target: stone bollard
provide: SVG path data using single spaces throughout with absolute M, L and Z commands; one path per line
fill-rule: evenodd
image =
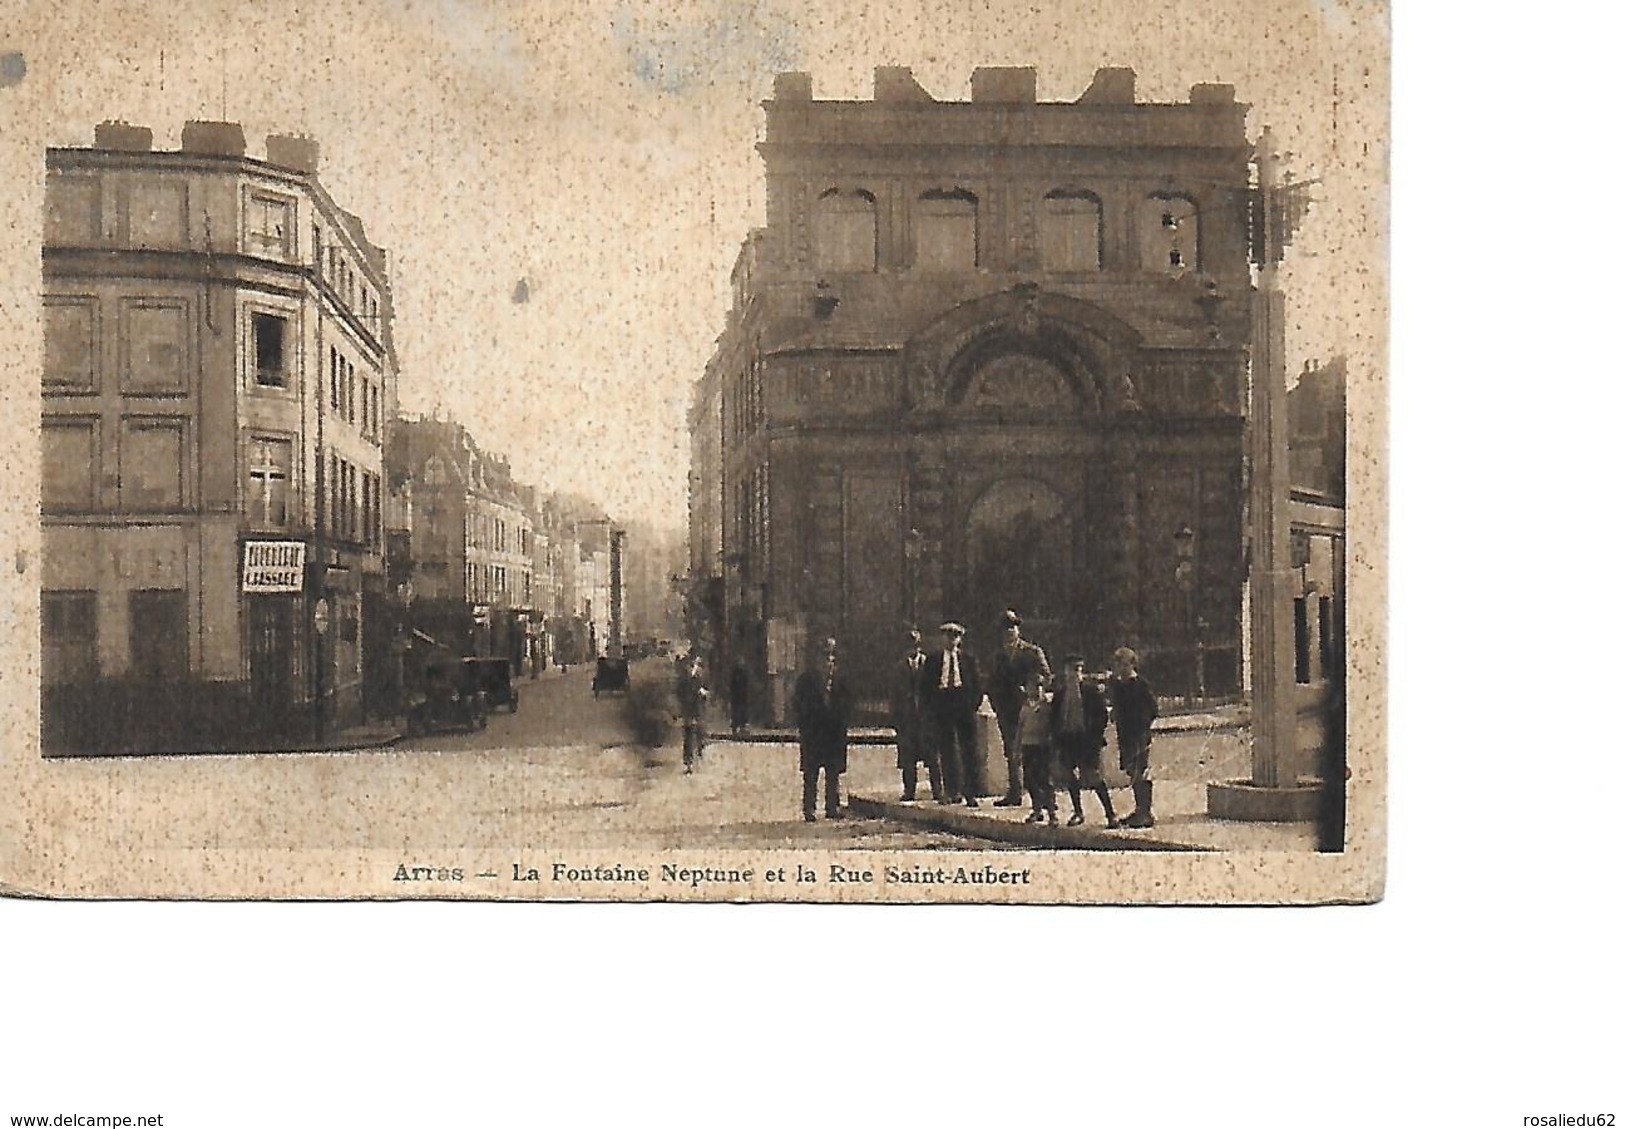
M 984 696 L 976 713 L 975 738 L 976 780 L 980 783 L 979 797 L 1003 796 L 1005 792 L 1005 776 L 1002 737 L 1000 733 L 996 714 L 988 698 Z M 996 776 L 990 770 L 990 765 L 996 765 L 999 770 Z

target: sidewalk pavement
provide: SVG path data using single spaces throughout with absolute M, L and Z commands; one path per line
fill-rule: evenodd
M 1087 792 L 1083 797 L 1084 827 L 1067 828 L 1071 804 L 1064 787 L 1057 787 L 1057 813 L 1062 827 L 1026 824 L 1031 808 L 1026 796 L 1020 807 L 992 807 L 996 795 L 981 799 L 979 808 L 935 804 L 930 798 L 922 769 L 917 802 L 900 801 L 900 778 L 894 769 L 880 778 L 868 772 L 849 775 L 849 805 L 855 814 L 1028 847 L 1103 850 L 1217 851 L 1314 851 L 1317 831 L 1313 823 L 1258 823 L 1211 819 L 1207 814 L 1207 783 L 1247 777 L 1251 771 L 1246 739 L 1246 708 L 1232 705 L 1195 713 L 1173 714 L 1159 718 L 1153 728 L 1160 738 L 1153 746 L 1155 828 L 1107 830 L 1098 799 Z M 1134 808 L 1126 776 L 1118 769 L 1115 740 L 1103 751 L 1104 775 L 1119 819 Z M 866 746 L 892 746 L 895 737 L 891 729 L 854 729 L 851 743 Z M 793 730 L 755 730 L 737 740 L 755 744 L 795 744 Z M 1006 772 L 1002 753 L 996 743 L 986 765 L 991 779 L 1001 783 Z
M 856 814 L 1029 847 L 1099 850 L 1202 851 L 1315 851 L 1316 829 L 1313 823 L 1252 823 L 1212 819 L 1206 815 L 1206 781 L 1156 781 L 1154 788 L 1155 827 L 1143 830 L 1107 829 L 1098 799 L 1085 792 L 1083 799 L 1085 826 L 1070 828 L 1063 825 L 1070 814 L 1070 801 L 1063 789 L 1059 789 L 1057 815 L 1063 826 L 1052 827 L 1024 823 L 1031 806 L 993 808 L 993 797 L 981 799 L 979 808 L 935 804 L 921 783 L 922 800 L 904 804 L 895 795 L 849 794 L 849 807 Z M 1126 789 L 1113 789 L 1112 799 L 1120 819 L 1133 809 L 1132 797 Z
M 320 742 L 308 738 L 266 742 L 250 748 L 225 750 L 234 753 L 337 752 L 366 750 L 394 745 L 405 736 L 404 725 L 395 720 L 377 721 L 340 730 L 330 733 Z

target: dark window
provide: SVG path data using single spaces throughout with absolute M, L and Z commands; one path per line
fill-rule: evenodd
M 1304 532 L 1294 531 L 1290 534 L 1291 562 L 1292 568 L 1300 568 L 1309 564 L 1311 560 L 1310 535 Z
M 1310 668 L 1310 646 L 1307 602 L 1305 598 L 1294 598 L 1295 679 L 1299 683 L 1307 683 L 1311 681 Z
M 342 507 L 343 499 L 341 469 L 341 461 L 336 453 L 330 456 L 329 479 L 326 490 L 328 501 L 328 508 L 326 524 L 329 531 L 336 536 L 342 531 Z
M 253 316 L 256 378 L 259 385 L 269 387 L 285 387 L 287 382 L 284 348 L 287 320 L 279 316 L 256 312 Z
M 1321 674 L 1325 678 L 1341 678 L 1341 673 L 1337 668 L 1337 657 L 1336 634 L 1333 619 L 1333 598 L 1325 596 L 1319 598 L 1318 609 Z
M 45 685 L 93 681 L 99 674 L 96 652 L 97 627 L 96 594 L 90 591 L 46 591 L 41 593 L 41 682 Z

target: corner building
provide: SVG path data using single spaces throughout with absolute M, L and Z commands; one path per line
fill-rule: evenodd
M 733 306 L 695 398 L 696 463 L 692 517 L 721 530 L 721 553 L 696 553 L 694 582 L 722 590 L 710 625 L 718 648 L 768 674 L 777 714 L 807 639 L 835 634 L 877 707 L 905 627 L 952 617 L 968 624 L 972 650 L 991 656 L 999 610 L 1014 605 L 1053 657 L 1078 647 L 1101 669 L 1116 645 L 1135 645 L 1161 693 L 1194 688 L 1200 663 L 1209 695 L 1238 690 L 1243 553 L 1243 432 L 1248 340 L 1250 173 L 1245 114 L 1229 86 L 1199 85 L 1179 104 L 1137 103 L 1132 71 L 1103 69 L 1075 102 L 1037 102 L 1034 68 L 978 68 L 969 102 L 938 102 L 903 68 L 876 69 L 871 102 L 815 101 L 808 75 L 781 74 L 765 107 L 766 227 L 747 237 L 733 273 Z
M 385 252 L 369 242 L 362 221 L 336 204 L 317 178 L 318 144 L 305 137 L 272 136 L 263 159 L 247 156 L 243 130 L 234 122 L 188 122 L 178 151 L 153 151 L 151 130 L 109 121 L 97 127 L 94 147 L 48 149 L 43 253 L 42 496 L 42 735 L 47 751 L 159 751 L 195 747 L 240 747 L 260 736 L 330 730 L 378 712 L 392 661 L 384 611 L 383 450 L 397 394 Z

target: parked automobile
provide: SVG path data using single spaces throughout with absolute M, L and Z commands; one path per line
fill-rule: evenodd
M 423 695 L 409 710 L 407 716 L 407 732 L 416 735 L 452 729 L 462 729 L 471 732 L 485 728 L 488 720 L 488 705 L 476 671 L 464 663 L 433 665 L 425 670 Z
M 628 661 L 622 658 L 599 657 L 592 682 L 592 691 L 596 699 L 601 693 L 618 692 L 625 693 L 629 691 L 630 678 Z
M 513 681 L 510 660 L 499 658 L 464 658 L 463 664 L 473 682 L 483 693 L 489 710 L 504 705 L 510 714 L 517 713 L 519 706 L 519 690 Z

